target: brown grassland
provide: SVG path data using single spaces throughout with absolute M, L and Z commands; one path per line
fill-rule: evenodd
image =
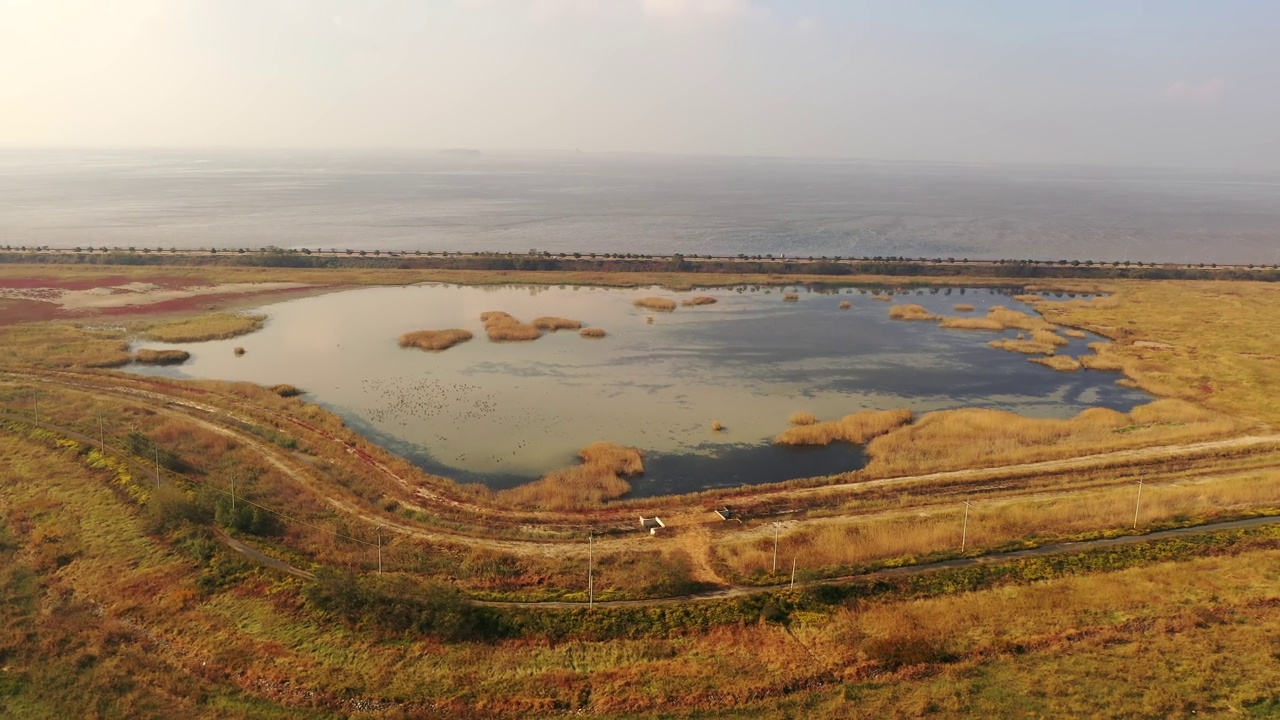
M 1044 317 L 1001 307 L 979 318 L 931 318 L 943 328 L 1021 332 L 1049 367 L 1111 371 L 1160 398 L 1125 413 L 1095 408 L 1068 419 L 1037 419 L 991 410 L 859 412 L 836 421 L 798 423 L 776 439 L 796 443 L 865 442 L 868 467 L 831 478 L 680 498 L 625 500 L 630 478 L 644 471 L 643 450 L 599 442 L 581 450 L 580 463 L 518 488 L 494 492 L 428 475 L 353 432 L 333 414 L 275 387 L 137 377 L 102 369 L 128 363 L 128 329 L 62 321 L 0 326 L 0 506 L 0 717 L 529 717 L 573 714 L 634 717 L 1271 716 L 1279 713 L 1280 531 L 1274 526 L 888 579 L 809 587 L 804 580 L 955 557 L 974 554 L 1280 512 L 1280 466 L 1274 441 L 1165 456 L 1160 447 L 1275 433 L 1280 424 L 1280 287 L 1255 282 L 1061 281 L 1028 299 Z M 708 587 L 784 583 L 794 558 L 802 586 L 757 596 L 656 605 L 552 608 L 476 606 L 461 598 L 584 601 L 589 551 L 596 600 L 676 597 Z M 370 284 L 422 280 L 421 271 L 304 271 L 233 268 L 165 269 L 224 278 Z M 218 532 L 319 576 L 313 582 L 259 568 L 225 546 Z M 563 281 L 572 274 L 439 273 L 430 278 L 492 282 Z M 604 283 L 686 289 L 704 278 L 619 273 Z M 1106 337 L 1078 360 L 1053 353 L 1084 330 Z M 672 523 L 654 537 L 641 536 L 634 517 L 659 512 Z M 540 330 L 503 313 L 485 313 L 488 327 Z M 85 434 L 80 441 L 30 423 L 38 392 L 40 421 Z M 740 517 L 712 524 L 709 509 L 730 505 Z M 1104 298 L 1055 300 L 1054 292 L 1111 293 Z M 106 419 L 107 455 L 95 449 L 100 416 Z M 772 520 L 783 520 L 776 574 Z M 163 466 L 161 490 L 149 475 L 152 461 Z M 40 270 L 0 267 L 0 276 Z
M 472 332 L 462 329 L 448 329 L 446 330 L 426 330 L 410 332 L 402 335 L 399 340 L 400 347 L 405 348 L 413 347 L 429 351 L 442 351 L 462 342 L 470 341 L 473 336 Z

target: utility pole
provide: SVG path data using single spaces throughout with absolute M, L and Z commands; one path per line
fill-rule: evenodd
M 961 548 L 962 552 L 965 550 L 967 542 L 967 522 L 971 505 L 970 501 L 964 501 L 965 510 L 964 511 L 964 518 L 962 530 L 962 543 Z
M 231 477 L 231 510 L 233 514 L 235 510 L 236 490 L 235 479 L 236 481 L 234 474 Z
M 33 394 L 34 418 L 36 423 L 39 424 L 39 418 L 38 391 L 34 391 Z
M 378 568 L 378 574 L 381 576 L 383 572 L 382 551 L 381 531 L 384 526 L 380 525 L 376 528 L 377 540 Z
M 791 573 L 790 589 L 794 589 L 795 584 L 796 562 L 796 556 L 793 556 L 792 568 Z
M 594 595 L 593 570 L 594 564 L 593 541 L 593 534 L 589 530 L 589 575 L 588 579 L 589 583 L 589 609 L 593 608 L 594 600 Z
M 780 527 L 780 523 L 774 522 L 775 530 L 775 541 L 773 551 L 773 566 L 772 573 L 777 574 L 777 560 L 779 539 Z
M 1138 490 L 1137 499 L 1135 503 L 1135 511 L 1133 525 L 1135 530 L 1138 522 L 1142 490 L 1144 482 L 1140 479 L 1138 482 Z
M 100 436 L 100 451 L 105 453 L 105 439 L 103 423 L 103 419 L 100 412 L 98 415 L 99 432 Z
M 159 489 L 160 485 L 160 475 L 158 453 L 158 444 L 154 444 L 155 456 L 155 468 L 156 488 Z

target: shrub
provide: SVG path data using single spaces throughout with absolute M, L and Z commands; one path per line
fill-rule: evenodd
M 839 303 L 839 309 L 849 309 L 852 307 L 852 303 L 849 301 L 843 301 Z
M 783 296 L 783 300 L 787 302 L 797 302 L 799 299 L 799 295 L 796 293 L 785 293 Z
M 976 309 L 974 305 L 966 303 L 959 303 L 954 306 L 954 310 L 958 312 L 972 312 Z
M 812 412 L 804 411 L 798 411 L 791 414 L 789 418 L 790 423 L 797 426 L 810 425 L 817 423 L 818 419 Z
M 717 298 L 709 296 L 697 296 L 692 298 L 684 300 L 682 304 L 686 306 L 699 306 L 713 304 L 718 302 Z
M 595 327 L 591 328 L 584 328 L 579 333 L 581 337 L 588 338 L 592 338 L 596 339 L 605 337 L 607 334 L 604 329 Z
M 282 397 L 286 398 L 299 396 L 305 392 L 301 389 L 289 384 L 279 384 L 270 388 L 273 392 Z

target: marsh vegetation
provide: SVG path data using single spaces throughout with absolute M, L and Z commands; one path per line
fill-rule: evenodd
M 182 350 L 137 349 L 134 355 L 134 361 L 141 364 L 152 365 L 176 365 L 184 363 L 190 358 L 190 353 Z
M 510 314 L 502 311 L 489 311 L 481 314 L 480 319 L 484 326 L 489 339 L 496 342 L 511 342 L 531 341 L 540 338 L 543 331 L 534 325 L 522 323 Z
M 258 314 L 236 314 L 219 312 L 142 325 L 140 329 L 146 339 L 168 343 L 199 342 L 231 338 L 256 332 L 262 328 L 267 316 Z
M 462 329 L 448 329 L 446 330 L 424 330 L 411 332 L 401 335 L 399 342 L 400 347 L 405 348 L 413 347 L 429 351 L 442 351 L 460 343 L 471 340 L 473 336 L 472 332 Z
M 817 422 L 815 417 L 813 422 L 799 423 L 780 434 L 774 440 L 776 444 L 797 446 L 802 445 L 821 446 L 836 441 L 841 441 L 856 444 L 863 444 L 876 437 L 885 434 L 910 422 L 914 415 L 912 411 L 903 409 L 886 411 L 864 410 L 845 416 L 837 421 Z
M 671 312 L 675 310 L 677 306 L 676 301 L 672 299 L 663 297 L 644 297 L 634 300 L 633 304 L 638 307 L 661 312 Z

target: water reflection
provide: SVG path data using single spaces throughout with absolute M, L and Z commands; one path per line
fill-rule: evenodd
M 1150 397 L 1115 385 L 1118 374 L 1089 371 L 1065 374 L 1028 362 L 1026 356 L 986 347 L 998 333 L 942 330 L 934 324 L 891 321 L 887 303 L 872 300 L 866 288 L 787 288 L 801 299 L 784 303 L 779 289 L 744 287 L 697 291 L 718 298 L 717 304 L 659 314 L 633 306 L 634 299 L 648 295 L 691 296 L 655 289 L 487 286 L 433 285 L 352 290 L 265 306 L 267 328 L 247 337 L 184 346 L 193 358 L 181 368 L 136 368 L 137 372 L 297 385 L 359 430 L 435 473 L 498 487 L 514 485 L 574 461 L 577 450 L 598 439 L 636 446 L 649 452 L 649 472 L 633 483 L 638 494 L 684 491 L 834 473 L 860 466 L 861 450 L 847 447 L 800 453 L 770 446 L 768 439 L 785 429 L 789 413 L 804 409 L 830 420 L 861 409 L 910 408 L 918 412 L 966 406 L 999 408 L 1039 417 L 1065 417 L 1091 406 L 1126 410 Z M 589 340 L 565 330 L 528 343 L 493 343 L 486 339 L 478 316 L 488 310 L 504 310 L 525 321 L 544 315 L 571 317 L 609 332 L 605 339 Z M 1001 291 L 967 288 L 907 290 L 896 298 L 948 315 L 961 297 L 980 315 L 994 305 L 1022 305 Z M 471 329 L 477 338 L 438 354 L 398 348 L 397 337 L 410 330 L 455 328 Z M 1071 340 L 1059 353 L 1079 355 L 1098 337 Z M 724 434 L 709 430 L 715 419 L 729 427 Z M 237 344 L 248 350 L 242 358 L 231 353 Z

